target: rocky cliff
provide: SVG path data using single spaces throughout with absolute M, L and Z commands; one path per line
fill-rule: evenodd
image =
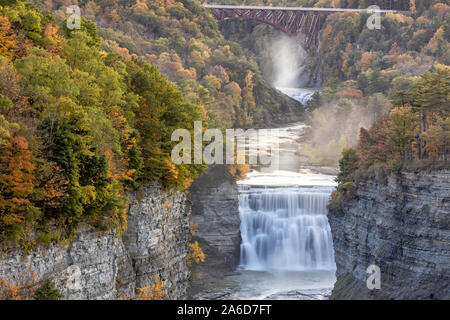
M 196 266 L 194 270 L 194 276 L 190 292 L 190 298 L 202 291 L 206 292 L 211 288 L 215 288 L 226 273 L 232 272 L 239 261 L 240 231 L 238 188 L 233 178 L 228 172 L 225 166 L 211 166 L 207 172 L 198 177 L 193 183 L 189 190 L 189 200 L 192 204 L 192 212 L 191 221 L 197 225 L 197 231 L 193 239 L 199 242 L 200 246 L 206 254 L 206 262 Z
M 136 278 L 136 286 L 141 287 L 153 283 L 153 273 L 162 281 L 166 299 L 180 299 L 185 297 L 190 275 L 190 272 L 186 265 L 186 256 L 188 252 L 188 244 L 191 239 L 189 226 L 190 208 L 187 204 L 185 192 L 176 191 L 162 191 L 159 185 L 140 189 L 138 193 L 132 194 L 131 199 L 131 204 L 128 219 L 128 229 L 124 236 L 123 241 L 131 259 Z
M 66 245 L 52 244 L 47 247 L 39 247 L 30 254 L 25 254 L 20 248 L 11 248 L 0 258 L 0 277 L 20 287 L 21 297 L 30 298 L 33 291 L 40 286 L 45 278 L 51 279 L 66 299 L 131 299 L 135 297 L 135 288 L 153 283 L 154 274 L 162 281 L 165 299 L 180 299 L 185 298 L 190 273 L 185 263 L 190 238 L 189 225 L 190 208 L 186 204 L 186 197 L 184 193 L 163 190 L 160 185 L 145 186 L 131 195 L 128 228 L 123 238 L 119 238 L 115 231 L 102 234 L 85 227 L 79 231 L 73 241 Z
M 329 217 L 334 243 L 337 268 L 337 280 L 331 299 L 450 299 L 450 171 L 445 170 L 431 173 L 417 173 L 407 172 L 396 178 L 379 175 L 373 179 L 368 179 L 359 183 L 356 193 L 344 206 L 342 211 L 330 211 Z M 366 284 L 369 274 L 365 272 L 370 265 L 378 265 L 381 270 L 381 290 L 368 290 Z

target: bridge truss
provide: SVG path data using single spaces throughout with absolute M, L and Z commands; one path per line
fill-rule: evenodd
M 209 8 L 215 19 L 219 22 L 233 20 L 255 20 L 272 26 L 280 30 L 297 41 L 306 51 L 313 45 L 317 45 L 321 21 L 321 13 L 342 12 L 362 12 L 367 10 L 354 9 L 318 8 L 275 7 L 241 6 L 219 5 L 204 5 L 204 7 Z M 377 10 L 378 13 L 397 12 L 393 10 Z

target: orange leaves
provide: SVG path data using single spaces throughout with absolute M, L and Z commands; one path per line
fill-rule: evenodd
M 21 136 L 11 138 L 11 159 L 7 171 L 10 173 L 8 179 L 15 196 L 22 198 L 29 196 L 33 191 L 33 172 L 35 165 L 31 161 L 31 151 L 28 150 L 28 143 L 26 139 Z
M 33 172 L 35 165 L 31 161 L 31 151 L 28 150 L 28 142 L 23 136 L 14 136 L 10 139 L 10 143 L 3 155 L 0 156 L 0 166 L 1 170 L 0 179 L 0 225 L 10 226 L 24 221 L 31 204 L 28 198 L 34 191 L 34 176 Z
M 110 47 L 112 50 L 114 52 L 126 57 L 129 57 L 130 55 L 129 50 L 126 48 L 122 48 L 116 41 L 110 40 L 106 40 L 105 42 L 106 46 Z
M 386 13 L 386 17 L 390 18 L 392 20 L 397 22 L 401 24 L 406 23 L 411 24 L 413 21 L 413 19 L 409 17 L 406 17 L 405 15 L 393 13 Z
M 56 166 L 52 171 L 51 175 L 48 179 L 43 187 L 45 195 L 45 203 L 47 207 L 54 208 L 58 208 L 62 206 L 64 198 L 66 197 L 66 193 L 68 185 L 69 185 L 69 181 L 65 179 L 62 175 L 63 170 L 60 167 Z
M 356 151 L 359 159 L 363 162 L 370 163 L 381 163 L 386 161 L 388 149 L 386 143 L 386 134 L 388 123 L 388 118 L 385 116 L 381 116 L 368 130 L 363 128 L 360 129 L 360 137 Z
M 445 132 L 442 125 L 433 125 L 426 130 L 426 131 L 421 134 L 421 138 L 424 142 L 424 150 L 427 154 L 430 159 L 434 160 L 438 160 L 442 146 L 445 146 L 446 141 L 446 137 Z
M 3 278 L 1 279 L 0 280 L 0 300 L 20 300 L 20 297 L 18 293 L 19 287 L 13 284 L 6 281 L 7 280 Z
M 374 57 L 375 57 L 375 52 L 364 52 L 360 60 L 357 64 L 356 66 L 356 70 L 363 72 L 367 71 L 367 70 L 370 66 Z
M 432 6 L 432 11 L 435 16 L 439 18 L 437 19 L 442 19 L 446 14 L 450 13 L 450 6 L 444 3 L 440 2 L 437 3 Z
M 8 213 L 1 217 L 2 221 L 6 226 L 10 226 L 15 224 L 17 223 L 21 223 L 26 218 L 22 215 L 13 213 Z
M 44 30 L 44 35 L 46 39 L 45 49 L 51 53 L 53 57 L 54 56 L 58 54 L 61 48 L 60 43 L 62 39 L 61 35 L 59 33 L 59 27 L 50 23 L 49 23 L 45 25 Z
M 355 89 L 351 88 L 347 88 L 347 89 L 341 91 L 337 93 L 336 94 L 337 97 L 342 98 L 346 97 L 347 98 L 361 99 L 363 95 L 362 91 L 360 90 Z
M 328 40 L 330 36 L 333 32 L 333 28 L 332 28 L 331 24 L 327 24 L 325 28 L 322 32 L 322 39 L 324 40 Z

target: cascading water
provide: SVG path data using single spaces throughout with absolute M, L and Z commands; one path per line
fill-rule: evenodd
M 330 270 L 335 268 L 334 255 L 331 232 L 326 214 L 326 206 L 333 187 L 258 187 L 246 185 L 240 185 L 240 198 L 241 234 L 242 238 L 241 251 L 241 268 L 248 270 Z
M 327 217 L 327 205 L 331 192 L 337 186 L 333 175 L 321 174 L 302 165 L 302 155 L 298 152 L 306 125 L 298 123 L 277 130 L 278 137 L 272 136 L 249 147 L 249 153 L 254 152 L 260 147 L 272 146 L 276 137 L 279 154 L 277 161 L 278 169 L 254 167 L 244 180 L 238 181 L 239 189 L 239 207 L 241 222 L 240 272 L 227 278 L 239 288 L 230 298 L 245 299 L 276 299 L 289 297 L 289 299 L 305 299 L 305 294 L 312 299 L 324 299 L 329 295 L 336 280 L 334 254 L 331 232 Z M 315 90 L 310 89 L 280 88 L 279 89 L 304 104 L 310 99 Z M 321 167 L 324 173 L 330 170 Z
M 313 89 L 303 89 L 295 88 L 277 87 L 277 89 L 287 95 L 300 102 L 304 105 L 311 99 L 314 93 L 319 90 Z

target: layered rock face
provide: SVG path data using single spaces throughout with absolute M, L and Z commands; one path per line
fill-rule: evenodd
M 228 172 L 225 166 L 211 166 L 207 172 L 198 177 L 189 188 L 189 200 L 192 204 L 192 212 L 191 221 L 197 225 L 197 231 L 193 239 L 199 242 L 200 246 L 207 256 L 204 263 L 194 266 L 194 273 L 189 294 L 189 298 L 215 298 L 215 296 L 208 296 L 208 292 L 220 285 L 220 282 L 226 274 L 231 272 L 239 262 L 239 249 L 241 241 L 240 230 L 238 187 L 233 178 Z M 201 292 L 201 296 L 197 295 Z
M 188 253 L 188 245 L 191 238 L 189 226 L 190 208 L 187 204 L 185 193 L 177 191 L 161 191 L 160 185 L 142 188 L 131 196 L 131 204 L 128 219 L 128 227 L 123 240 L 131 259 L 136 276 L 136 286 L 141 287 L 154 283 L 153 275 L 157 275 L 159 280 L 163 281 L 163 287 L 166 299 L 177 299 L 184 298 L 187 290 L 190 272 L 186 265 L 186 257 Z
M 240 233 L 239 203 L 237 186 L 233 179 L 224 166 L 214 166 L 209 169 L 207 173 L 203 174 L 195 180 L 190 189 L 190 200 L 192 204 L 192 212 L 191 221 L 198 225 L 196 236 L 221 253 L 223 262 L 228 265 L 233 265 L 237 262 L 239 247 L 241 240 Z
M 25 298 L 31 298 L 34 290 L 40 287 L 42 280 L 46 278 L 51 279 L 66 299 L 112 299 L 119 298 L 128 299 L 134 297 L 135 276 L 131 261 L 122 242 L 113 231 L 109 234 L 99 235 L 86 228 L 79 231 L 73 241 L 66 246 L 53 244 L 45 248 L 39 247 L 30 254 L 26 254 L 19 248 L 12 248 L 4 255 L 0 265 L 0 277 L 20 287 L 20 297 Z
M 337 268 L 337 280 L 331 299 L 450 299 L 450 171 L 443 170 L 431 173 L 404 173 L 398 178 L 377 176 L 377 178 L 361 182 L 354 197 L 345 204 L 342 212 L 333 211 L 329 213 L 329 220 L 332 230 Z M 370 275 L 366 271 L 370 265 L 378 265 L 381 270 L 381 290 L 368 290 L 366 282 Z
M 11 248 L 2 257 L 0 264 L 0 277 L 20 287 L 21 297 L 30 298 L 35 289 L 41 286 L 43 278 L 51 279 L 66 299 L 131 299 L 135 297 L 135 288 L 153 283 L 153 274 L 162 280 L 165 299 L 180 299 L 185 297 L 190 273 L 185 263 L 190 238 L 189 225 L 190 208 L 186 206 L 186 197 L 184 193 L 166 191 L 159 185 L 145 186 L 131 195 L 128 228 L 123 238 L 119 238 L 115 232 L 99 233 L 86 228 L 79 231 L 73 241 L 66 245 L 53 244 L 48 247 L 39 247 L 30 254 L 26 254 L 19 248 Z

